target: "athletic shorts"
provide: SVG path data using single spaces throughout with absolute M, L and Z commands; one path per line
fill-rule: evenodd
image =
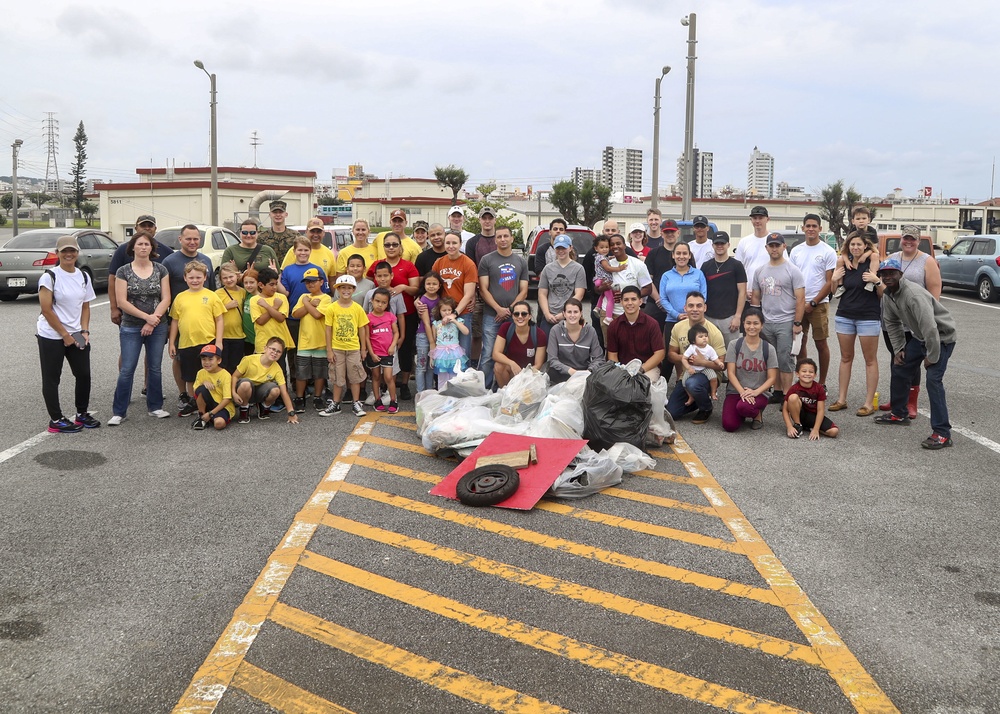
M 327 378 L 329 366 L 328 360 L 325 356 L 321 357 L 305 355 L 300 352 L 296 354 L 295 363 L 295 373 L 297 379 L 306 381 L 323 380 Z
M 815 425 L 816 413 L 807 411 L 803 409 L 800 413 L 800 418 L 802 426 L 808 431 L 813 429 Z M 825 432 L 835 427 L 835 423 L 828 417 L 824 416 L 823 420 L 820 427 L 820 432 Z
M 177 350 L 177 358 L 180 366 L 181 376 L 184 381 L 188 383 L 193 383 L 201 369 L 201 360 L 200 353 L 205 345 L 198 345 Z

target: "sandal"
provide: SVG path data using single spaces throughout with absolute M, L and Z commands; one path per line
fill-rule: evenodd
M 762 415 L 761 418 L 752 420 L 751 425 L 751 430 L 759 430 L 763 428 Z
M 842 410 L 847 408 L 847 403 L 838 401 L 830 405 L 826 410 L 833 412 Z
M 856 416 L 862 417 L 866 417 L 876 413 L 876 409 L 869 405 L 865 405 L 860 408 L 856 411 Z

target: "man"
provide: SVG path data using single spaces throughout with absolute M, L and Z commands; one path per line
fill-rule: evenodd
M 446 253 L 444 246 L 446 234 L 444 227 L 439 223 L 435 223 L 430 225 L 428 233 L 428 246 L 417 258 L 414 264 L 421 278 L 421 283 L 425 275 L 431 271 L 434 264 L 439 258 L 445 257 Z M 455 232 L 455 234 L 461 236 L 460 232 Z
M 616 317 L 608 328 L 607 340 L 609 361 L 627 364 L 634 359 L 639 359 L 642 363 L 641 371 L 647 375 L 652 383 L 658 380 L 660 375 L 660 367 L 666 352 L 663 341 L 661 326 L 652 318 L 641 311 L 642 298 L 641 289 L 633 284 L 623 287 L 621 294 L 622 314 Z
M 464 218 L 464 213 L 461 207 L 456 205 L 450 208 L 447 215 L 449 225 L 449 229 L 457 232 L 461 239 L 461 249 L 464 253 L 468 241 L 475 235 L 469 231 L 463 230 Z
M 792 249 L 789 258 L 801 271 L 805 279 L 805 303 L 803 323 L 803 337 L 801 350 L 797 356 L 798 361 L 807 358 L 807 340 L 811 329 L 818 356 L 819 368 L 819 383 L 825 385 L 830 361 L 830 351 L 827 341 L 829 334 L 829 320 L 828 309 L 832 275 L 837 263 L 837 254 L 830 246 L 820 240 L 821 220 L 817 214 L 810 213 L 805 216 L 803 226 L 806 240 Z
M 726 347 L 739 336 L 741 315 L 746 304 L 747 288 L 746 272 L 741 262 L 729 255 L 730 238 L 726 231 L 718 231 L 712 240 L 713 256 L 700 268 L 705 275 L 707 287 L 707 299 L 706 319 L 721 331 Z
M 777 233 L 770 233 L 765 240 L 770 261 L 755 272 L 751 304 L 761 308 L 766 319 L 760 336 L 776 348 L 779 367 L 779 388 L 772 390 L 770 404 L 782 404 L 786 390 L 791 386 L 795 365 L 795 356 L 791 353 L 795 336 L 801 334 L 805 303 L 805 280 L 801 271 L 785 257 L 785 245 L 783 237 Z
M 604 281 L 597 289 L 601 292 L 611 289 L 619 295 L 626 286 L 633 285 L 639 288 L 641 297 L 647 299 L 654 289 L 652 279 L 645 263 L 637 258 L 627 254 L 625 246 L 625 238 L 619 234 L 611 236 L 610 247 L 612 260 L 608 261 L 614 266 L 623 266 L 623 270 L 613 273 L 611 282 Z M 621 303 L 616 301 L 613 314 L 615 316 L 622 314 L 624 309 Z M 602 321 L 602 331 L 607 335 L 607 328 Z M 661 326 L 661 338 L 662 336 L 662 322 L 658 322 Z
M 662 221 L 662 213 L 657 209 L 651 208 L 647 210 L 647 246 L 652 250 L 663 245 L 664 241 Z M 676 223 L 671 220 L 667 223 L 672 223 L 676 231 Z
M 694 290 L 686 296 L 685 309 L 686 318 L 675 325 L 670 334 L 667 358 L 673 365 L 682 365 L 682 358 L 690 343 L 688 337 L 690 328 L 697 325 L 705 327 L 709 334 L 709 343 L 719 357 L 715 360 L 707 360 L 697 352 L 688 359 L 693 366 L 710 368 L 720 375 L 724 374 L 725 368 L 724 357 L 726 349 L 722 333 L 716 326 L 705 318 L 706 306 L 705 297 Z M 692 424 L 702 424 L 707 421 L 713 410 L 709 379 L 701 371 L 688 377 L 686 385 L 678 380 L 666 406 L 668 411 L 675 420 L 688 413 L 697 410 L 692 420 Z M 690 406 L 686 404 L 688 393 L 695 400 Z
M 709 226 L 707 218 L 703 215 L 694 216 L 693 223 L 694 240 L 688 244 L 692 254 L 692 265 L 697 268 L 701 269 L 703 264 L 710 260 L 714 253 L 712 243 L 709 239 Z
M 309 219 L 306 229 L 306 235 L 310 239 L 311 253 L 309 261 L 313 265 L 321 267 L 331 281 L 336 275 L 336 255 L 321 242 L 326 229 L 322 219 L 315 217 Z M 282 270 L 296 262 L 293 249 L 289 249 L 280 266 Z
M 879 266 L 878 274 L 884 286 L 882 305 L 882 323 L 889 335 L 893 357 L 890 386 L 891 412 L 876 417 L 875 422 L 881 424 L 910 425 L 907 402 L 914 375 L 918 374 L 922 363 L 926 370 L 926 389 L 930 404 L 930 419 L 933 432 L 921 445 L 931 451 L 953 446 L 943 378 L 948 362 L 954 350 L 957 334 L 954 320 L 950 314 L 934 296 L 919 284 L 903 279 L 902 264 L 896 259 L 888 259 Z M 907 341 L 904 332 L 908 328 L 913 338 Z
M 767 208 L 759 205 L 752 208 L 750 218 L 754 231 L 753 235 L 742 237 L 736 247 L 735 256 L 743 265 L 747 275 L 748 283 L 752 288 L 754 284 L 754 276 L 757 270 L 769 261 L 768 251 L 765 246 L 768 234 L 767 225 L 769 218 Z
M 390 231 L 383 233 L 376 237 L 374 243 L 378 252 L 378 259 L 382 261 L 385 257 L 384 244 L 385 238 L 391 233 L 396 235 L 400 241 L 403 260 L 413 263 L 422 251 L 419 245 L 411 238 L 406 235 L 405 229 L 408 217 L 403 209 L 395 209 L 390 214 Z
M 426 250 L 428 237 L 429 223 L 423 220 L 414 221 L 414 226 L 412 236 L 413 240 L 418 244 L 422 251 Z
M 222 257 L 222 264 L 233 261 L 242 281 L 242 275 L 251 267 L 259 271 L 263 268 L 278 264 L 278 258 L 269 246 L 258 243 L 259 225 L 255 218 L 246 218 L 242 223 L 238 232 L 238 236 L 240 240 L 239 244 L 227 246 Z
M 479 212 L 480 232 L 470 239 L 463 250 L 478 267 L 483 257 L 497 249 L 496 236 L 496 210 L 489 206 L 483 206 Z M 468 355 L 470 362 L 475 365 L 480 364 L 483 341 L 483 333 L 484 307 L 481 293 L 477 285 L 477 297 L 473 311 L 472 338 L 472 353 Z
M 565 235 L 559 235 L 556 239 L 553 250 L 555 257 L 553 262 L 545 266 L 540 275 L 537 300 L 539 309 L 539 327 L 548 335 L 552 326 L 563 319 L 563 309 L 567 300 L 572 297 L 582 301 L 585 291 L 585 272 L 582 265 L 570 258 L 571 239 Z
M 477 265 L 480 295 L 484 305 L 482 323 L 482 349 L 479 369 L 484 373 L 486 389 L 491 389 L 493 382 L 493 365 L 492 352 L 500 325 L 511 318 L 509 309 L 512 304 L 526 298 L 528 289 L 527 260 L 520 254 L 514 254 L 512 248 L 513 239 L 510 227 L 503 226 L 496 229 L 496 250 L 484 256 Z
M 113 324 L 120 325 L 123 311 L 118 307 L 115 283 L 117 270 L 130 261 L 126 251 L 130 241 L 126 240 L 117 247 L 109 264 L 108 293 L 111 320 Z M 136 219 L 133 235 L 144 235 L 152 239 L 156 232 L 156 221 L 152 215 L 143 214 Z M 164 258 L 174 251 L 168 246 L 157 243 L 156 253 L 158 257 L 153 260 L 162 264 Z
M 552 249 L 555 240 L 558 236 L 566 233 L 568 229 L 568 224 L 563 218 L 557 218 L 550 222 L 549 229 L 548 240 L 541 240 L 535 254 L 535 272 L 540 275 L 543 268 L 554 260 L 555 255 Z
M 279 258 L 285 255 L 292 248 L 294 240 L 299 234 L 286 226 L 287 215 L 287 202 L 280 200 L 270 202 L 271 228 L 260 230 L 257 237 L 260 244 L 270 246 L 274 252 Z
M 650 250 L 645 259 L 645 265 L 652 279 L 651 300 L 647 300 L 644 311 L 662 324 L 666 321 L 666 315 L 660 306 L 660 298 L 658 287 L 663 275 L 674 267 L 673 250 L 677 242 L 679 231 L 676 223 L 672 218 L 662 223 L 658 223 L 657 231 L 662 231 L 657 245 L 647 244 Z M 650 219 L 655 214 L 648 212 Z

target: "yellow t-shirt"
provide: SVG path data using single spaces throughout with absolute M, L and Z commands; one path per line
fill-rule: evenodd
M 417 242 L 407 235 L 401 241 L 402 259 L 406 260 L 412 263 L 419 256 L 422 250 Z M 385 254 L 383 246 L 384 238 L 391 232 L 385 232 L 378 235 L 373 243 L 377 247 L 379 260 L 385 260 Z
M 323 309 L 326 316 L 325 325 L 332 328 L 331 346 L 333 350 L 354 351 L 360 350 L 359 329 L 369 324 L 368 318 L 362 307 L 352 301 L 349 307 L 345 307 L 337 301 L 333 301 Z
M 309 262 L 322 268 L 328 276 L 334 276 L 337 263 L 337 259 L 333 251 L 320 243 L 319 247 L 312 248 Z M 295 263 L 294 248 L 290 248 L 287 252 L 280 266 L 283 269 L 290 265 Z
M 325 350 L 325 319 L 319 319 L 314 317 L 307 312 L 300 320 L 297 350 Z M 325 309 L 332 301 L 331 297 L 324 293 L 317 297 L 320 301 L 317 308 L 323 315 Z M 303 306 L 305 300 L 315 298 L 308 293 L 301 296 L 291 312 L 294 312 Z
M 217 404 L 221 404 L 224 399 L 230 400 L 224 408 L 232 418 L 235 414 L 236 408 L 232 400 L 232 375 L 224 369 L 221 368 L 212 374 L 203 368 L 199 371 L 194 382 L 195 389 L 204 385 L 206 381 L 212 382 L 212 386 L 209 389 L 211 396 Z
M 279 337 L 284 341 L 286 350 L 296 347 L 287 326 L 287 320 L 280 322 L 272 318 L 263 325 L 256 323 L 257 319 L 267 311 L 257 303 L 259 299 L 263 299 L 271 306 L 287 317 L 289 313 L 287 296 L 276 293 L 270 298 L 266 298 L 262 295 L 252 298 L 250 302 L 250 316 L 255 325 L 255 353 L 262 353 L 268 341 L 273 337 Z M 276 303 L 280 298 L 280 304 L 276 308 Z
M 688 338 L 688 334 L 691 326 L 689 320 L 685 319 L 676 324 L 672 329 L 670 336 L 670 341 L 669 345 L 677 349 L 678 353 L 683 354 L 687 349 L 690 344 Z M 709 334 L 709 344 L 723 360 L 725 358 L 726 348 L 724 337 L 717 327 L 706 319 L 702 324 L 707 330 Z
M 215 293 L 203 288 L 197 291 L 185 290 L 174 298 L 170 311 L 170 317 L 178 321 L 178 349 L 203 345 L 216 341 L 216 327 L 215 318 L 224 314 L 226 310 L 222 302 Z
M 373 242 L 363 247 L 359 248 L 352 244 L 340 250 L 337 256 L 336 269 L 336 275 L 345 275 L 348 271 L 348 261 L 351 256 L 356 255 L 361 255 L 365 261 L 364 274 L 366 274 L 371 267 L 378 259 L 378 247 Z
M 256 386 L 268 382 L 273 382 L 280 386 L 285 384 L 285 378 L 279 366 L 276 362 L 272 362 L 269 366 L 265 367 L 261 362 L 262 357 L 259 353 L 243 357 L 236 370 L 242 377 L 247 379 Z
M 243 287 L 238 287 L 229 291 L 227 296 L 227 288 L 221 288 L 215 291 L 215 292 L 223 303 L 223 306 L 231 300 L 235 300 L 237 304 L 232 308 L 227 308 L 223 316 L 224 320 L 224 328 L 223 339 L 244 339 L 245 336 L 242 321 L 242 305 L 246 296 L 246 291 Z

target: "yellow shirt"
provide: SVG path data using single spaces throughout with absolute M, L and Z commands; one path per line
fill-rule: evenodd
M 335 350 L 352 351 L 360 351 L 359 329 L 369 324 L 368 318 L 362 307 L 352 301 L 349 307 L 345 307 L 337 301 L 333 301 L 323 309 L 326 316 L 325 325 L 332 328 L 331 348 Z
M 179 349 L 203 345 L 216 341 L 216 327 L 215 318 L 223 315 L 226 311 L 222 302 L 214 292 L 203 288 L 197 291 L 185 290 L 175 297 L 170 309 L 170 317 L 178 321 Z
M 215 291 L 215 292 L 223 303 L 223 306 L 231 300 L 236 300 L 236 307 L 231 308 L 227 308 L 223 316 L 224 320 L 224 328 L 223 339 L 244 339 L 245 336 L 242 321 L 242 305 L 247 294 L 243 287 L 238 287 L 229 291 L 227 296 L 227 288 L 221 288 Z
M 220 368 L 215 372 L 211 373 L 202 368 L 197 374 L 194 384 L 195 388 L 202 387 L 207 380 L 213 384 L 209 389 L 210 394 L 217 404 L 221 404 L 223 400 L 228 399 L 229 401 L 224 408 L 229 413 L 230 417 L 235 416 L 236 408 L 232 400 L 232 375 L 224 369 Z
M 337 259 L 333 251 L 321 244 L 317 247 L 312 248 L 309 262 L 322 268 L 328 276 L 334 276 L 337 263 Z M 290 265 L 295 263 L 294 248 L 288 250 L 280 266 L 283 269 Z
M 689 345 L 688 334 L 691 326 L 688 319 L 684 319 L 676 324 L 672 329 L 670 336 L 670 341 L 669 345 L 676 348 L 679 354 L 683 354 L 687 349 Z M 709 334 L 709 344 L 723 360 L 726 352 L 726 346 L 724 338 L 721 332 L 714 324 L 705 319 L 702 324 L 707 330 Z
M 284 341 L 286 350 L 296 347 L 287 326 L 287 320 L 280 322 L 272 318 L 262 325 L 256 323 L 257 319 L 267 311 L 258 304 L 258 300 L 262 299 L 279 312 L 287 317 L 289 313 L 287 296 L 276 293 L 270 298 L 266 298 L 262 295 L 250 299 L 250 316 L 255 325 L 255 353 L 262 353 L 268 341 L 273 337 L 279 337 Z M 275 304 L 280 298 L 280 306 Z
M 258 354 L 245 356 L 237 366 L 237 371 L 242 377 L 247 379 L 256 386 L 269 382 L 273 382 L 279 386 L 285 384 L 285 377 L 276 361 L 265 367 L 261 362 L 262 355 Z
M 402 258 L 412 263 L 420 254 L 422 250 L 417 242 L 408 236 L 401 239 Z M 384 238 L 391 232 L 386 232 L 378 235 L 373 243 L 377 247 L 379 260 L 385 260 L 385 254 L 383 246 Z
M 316 318 L 307 312 L 300 320 L 297 350 L 325 350 L 325 317 L 321 319 Z M 331 297 L 325 293 L 318 296 L 320 301 L 317 308 L 323 315 L 325 309 L 332 301 Z M 312 295 L 307 293 L 301 296 L 291 312 L 294 312 L 303 306 L 304 300 L 313 299 Z
M 379 251 L 379 247 L 372 242 L 364 247 L 360 248 L 352 244 L 340 250 L 337 257 L 336 268 L 336 275 L 347 275 L 348 261 L 352 255 L 360 255 L 364 257 L 365 261 L 364 274 L 366 274 L 374 263 L 378 260 Z

